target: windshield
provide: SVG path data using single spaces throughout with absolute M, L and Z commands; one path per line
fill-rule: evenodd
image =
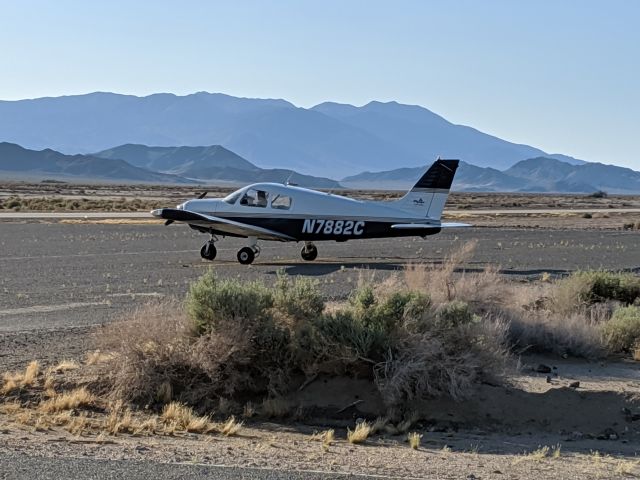
M 241 189 L 230 194 L 222 200 L 230 204 L 235 204 L 239 197 L 240 197 L 242 193 Z

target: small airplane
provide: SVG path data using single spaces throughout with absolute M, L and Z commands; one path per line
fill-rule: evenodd
M 317 259 L 318 251 L 313 241 L 334 241 L 341 242 L 358 239 L 417 236 L 424 237 L 439 233 L 442 228 L 467 227 L 471 225 L 459 223 L 441 223 L 441 217 L 459 161 L 438 159 L 429 168 L 410 191 L 401 198 L 393 201 L 364 201 L 287 184 L 267 183 L 258 183 L 246 186 L 220 199 L 205 199 L 206 192 L 196 199 L 187 201 L 174 208 L 162 208 L 150 212 L 154 217 L 165 219 L 165 226 L 175 222 L 185 223 L 194 229 L 211 235 L 211 239 L 201 247 L 201 257 L 207 260 L 214 260 L 217 252 L 215 244 L 219 236 L 247 238 L 249 244 L 238 251 L 237 258 L 240 264 L 251 264 L 260 252 L 258 240 L 293 242 L 304 242 L 301 252 L 302 260 L 311 261 Z

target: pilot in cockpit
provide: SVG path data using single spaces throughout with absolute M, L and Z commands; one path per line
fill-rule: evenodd
M 262 191 L 258 190 L 257 193 L 257 199 L 256 206 L 261 207 L 266 207 L 267 205 L 267 196 L 265 191 Z

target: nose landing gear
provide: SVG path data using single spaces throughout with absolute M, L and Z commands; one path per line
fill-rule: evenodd
M 314 244 L 310 242 L 306 242 L 304 247 L 302 248 L 301 253 L 301 257 L 306 261 L 312 261 L 316 259 L 318 254 L 318 252 L 317 248 Z
M 215 245 L 215 241 L 213 238 L 203 245 L 200 252 L 202 258 L 211 261 L 215 259 L 217 252 Z

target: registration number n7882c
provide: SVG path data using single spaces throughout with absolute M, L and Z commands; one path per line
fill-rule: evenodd
M 365 221 L 337 220 L 313 219 L 305 219 L 302 229 L 302 233 L 322 234 L 331 235 L 362 235 L 364 229 Z

